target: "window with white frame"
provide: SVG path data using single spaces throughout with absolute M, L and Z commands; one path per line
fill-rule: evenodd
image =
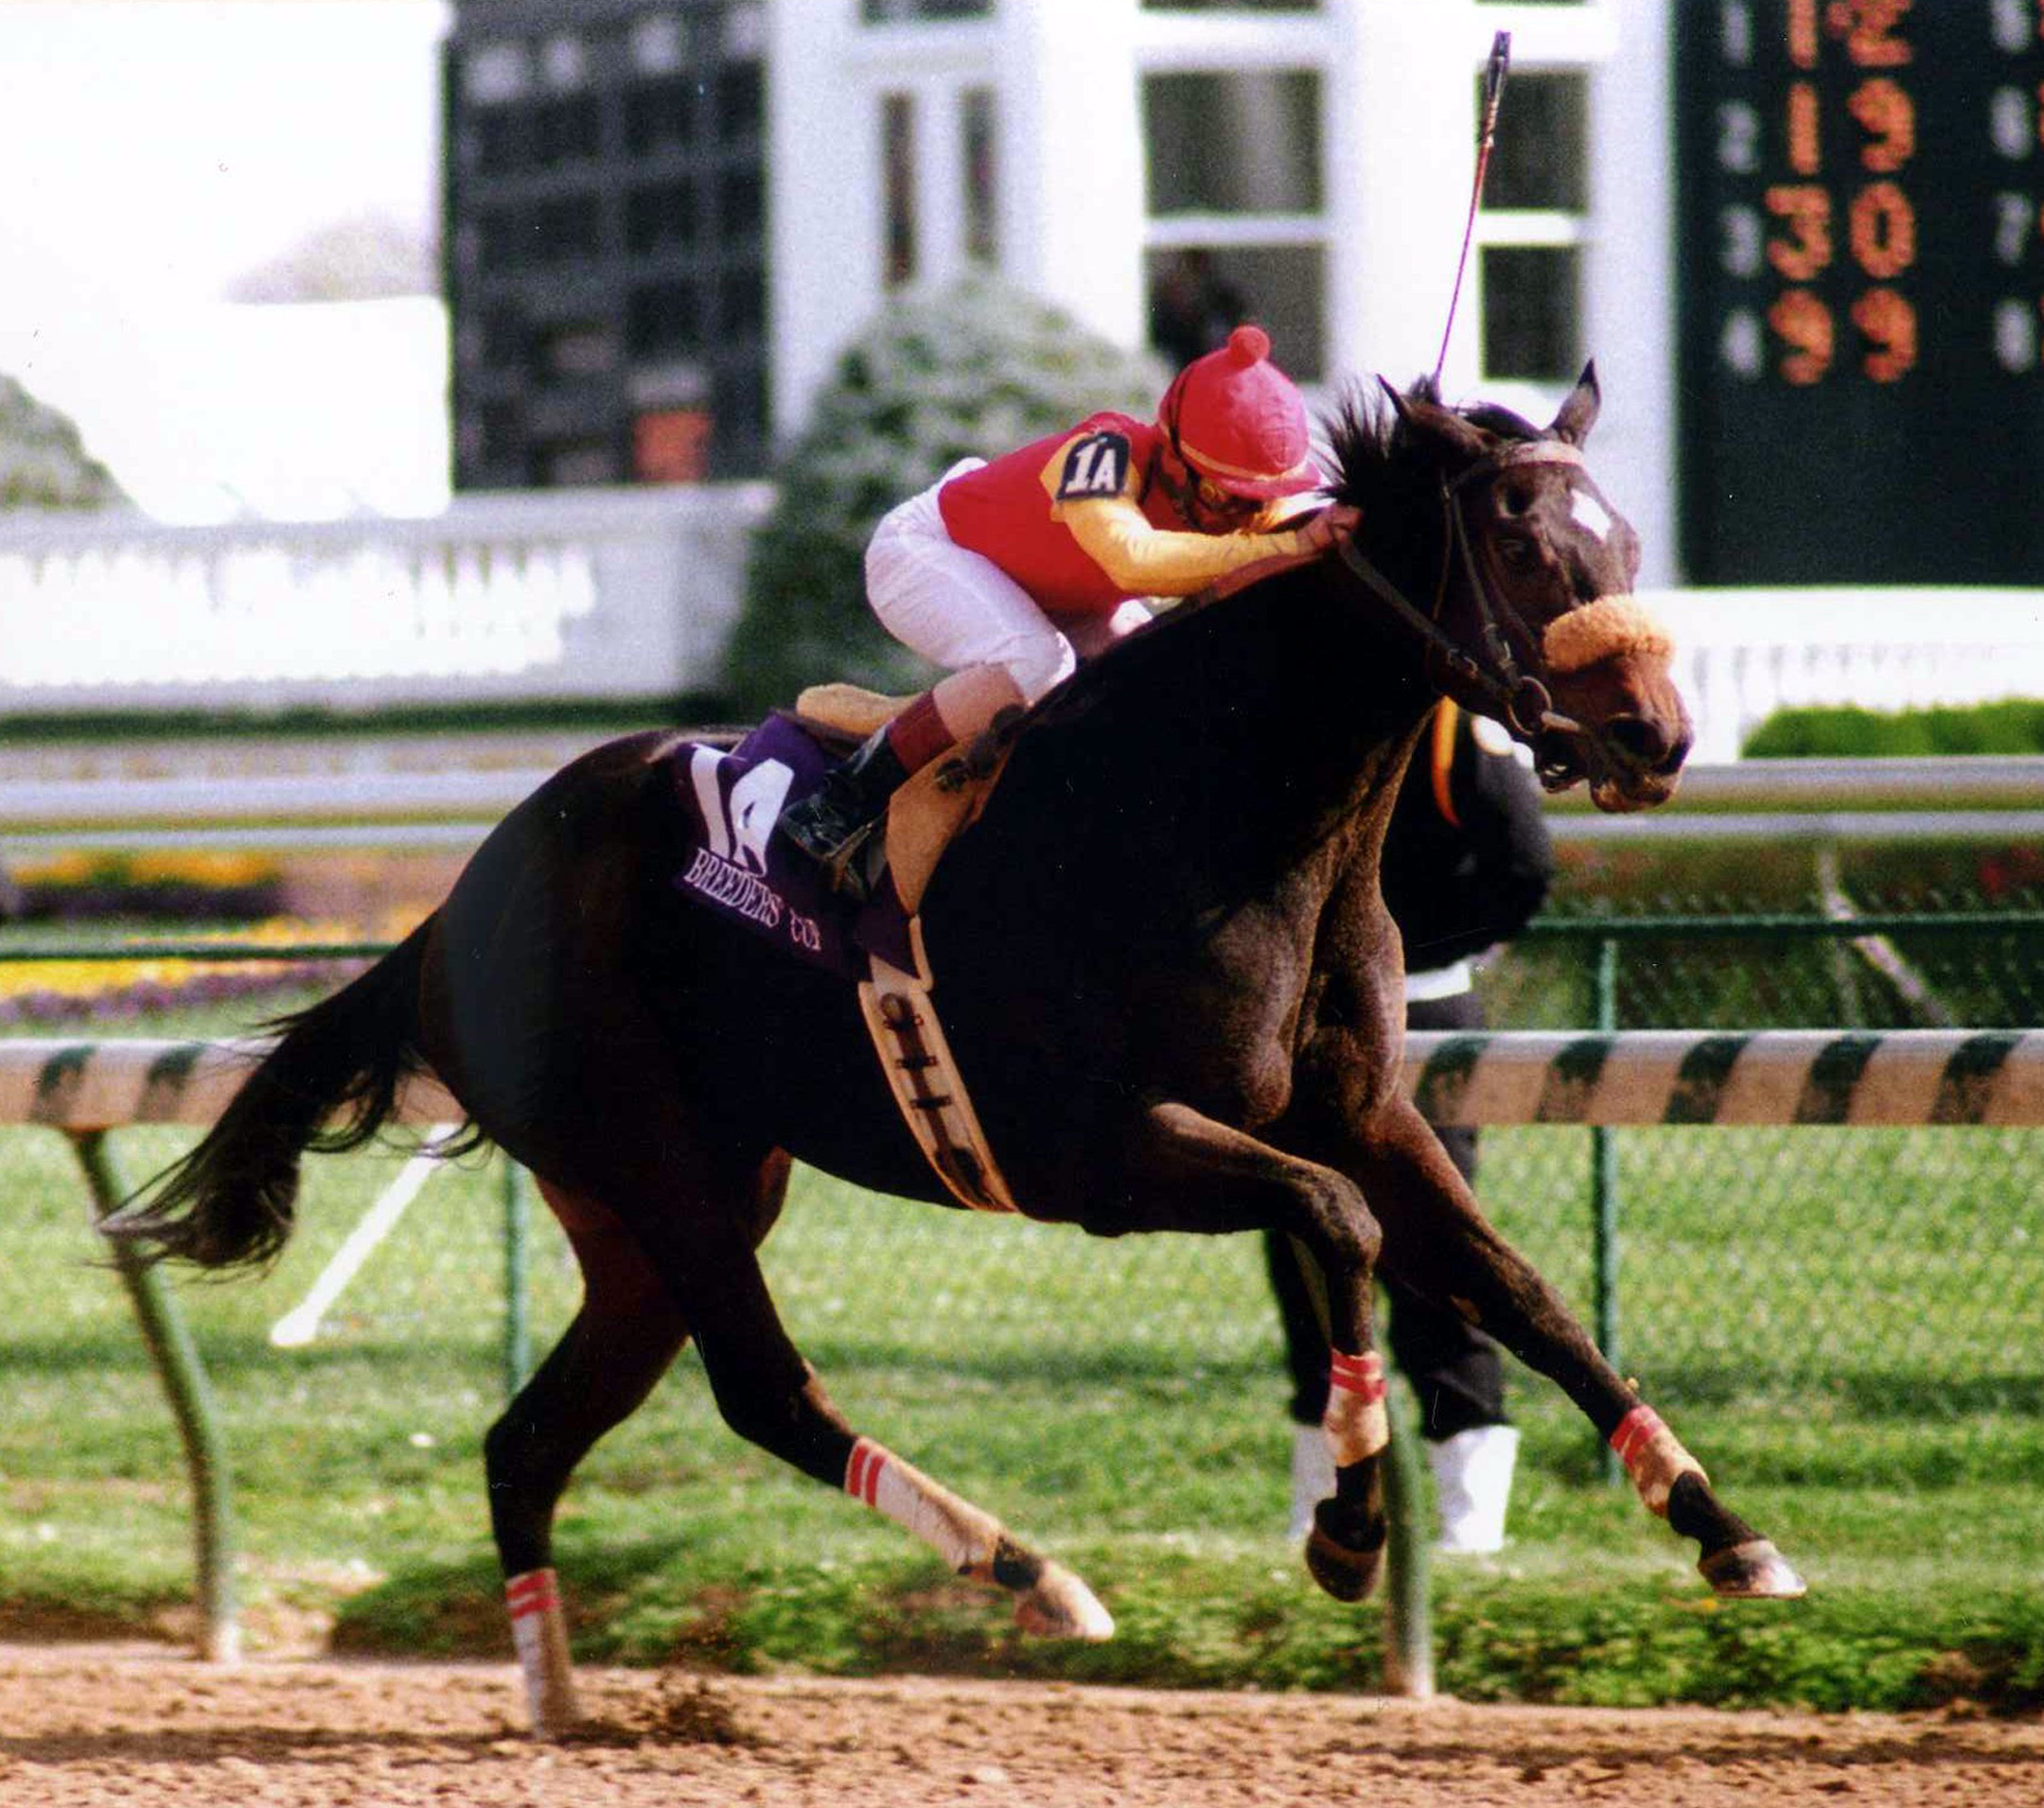
M 997 130 L 996 95 L 991 86 L 976 86 L 963 90 L 959 96 L 960 149 L 964 203 L 964 249 L 968 259 L 992 268 L 999 262 Z
M 1588 202 L 1588 77 L 1581 69 L 1523 71 L 1512 75 L 1498 124 L 1480 225 L 1483 310 L 1483 376 L 1486 380 L 1551 384 L 1572 380 L 1582 360 L 1582 243 Z
M 1148 334 L 1153 347 L 1173 367 L 1223 343 L 1231 326 L 1252 318 L 1270 331 L 1278 362 L 1301 380 L 1317 378 L 1325 360 L 1326 287 L 1322 177 L 1322 80 L 1317 69 L 1175 70 L 1145 75 L 1141 88 L 1146 176 Z
M 920 252 L 916 177 L 916 97 L 901 91 L 882 96 L 880 119 L 883 199 L 883 282 L 889 290 L 914 282 L 918 272 Z

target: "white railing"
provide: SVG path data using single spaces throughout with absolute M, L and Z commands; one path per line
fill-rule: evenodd
M 771 500 L 768 486 L 756 484 L 463 497 L 433 518 L 167 526 L 129 517 L 9 517 L 0 523 L 0 711 L 317 706 L 341 709 L 496 699 L 649 697 L 714 689 L 742 589 L 745 534 Z
M 772 501 L 770 486 L 751 484 L 463 497 L 432 519 L 166 527 L 129 518 L 0 517 L 0 711 L 323 707 L 353 711 L 404 703 L 659 697 L 714 691 L 742 591 L 747 535 Z M 1698 762 L 1729 763 L 1751 729 L 1780 707 L 1845 704 L 1886 710 L 2044 695 L 2044 589 L 1681 590 L 1650 598 L 1672 621 L 1680 651 L 1678 676 L 1699 724 Z
M 1872 588 L 1868 589 L 1733 589 L 1669 592 L 1648 599 L 1670 619 L 1679 651 L 1677 676 L 1699 728 L 1696 760 L 1734 761 L 1745 737 L 1776 710 L 1794 707 L 1849 705 L 1887 711 L 1941 705 L 1965 706 L 2017 697 L 2044 697 L 2044 590 Z

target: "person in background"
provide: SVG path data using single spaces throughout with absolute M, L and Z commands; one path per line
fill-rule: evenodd
M 1404 939 L 1409 1028 L 1468 1031 L 1483 1027 L 1486 1016 L 1471 983 L 1476 957 L 1514 937 L 1540 909 L 1555 866 L 1536 781 L 1504 728 L 1443 701 L 1413 759 L 1387 833 L 1381 874 L 1384 899 Z M 1416 1395 L 1440 1517 L 1439 1549 L 1454 1553 L 1488 1553 L 1501 1550 L 1520 1434 L 1506 1413 L 1502 1356 L 1496 1344 L 1449 1308 L 1434 1305 L 1387 1280 L 1390 1353 Z M 1333 1466 L 1321 1425 L 1327 1398 L 1329 1354 L 1317 1303 L 1288 1238 L 1266 1237 L 1267 1263 L 1280 1312 L 1293 1387 L 1293 1536 L 1309 1530 L 1314 1502 L 1333 1493 Z M 1461 1174 L 1473 1185 L 1478 1159 L 1474 1128 L 1448 1127 L 1436 1131 Z
M 950 674 L 908 704 L 779 820 L 778 830 L 810 857 L 833 869 L 839 889 L 855 893 L 861 877 L 849 856 L 909 775 L 987 729 L 1004 711 L 1031 706 L 1096 653 L 1152 620 L 1142 599 L 1189 597 L 1225 576 L 1254 576 L 1314 558 L 1355 524 L 1355 510 L 1334 506 L 1288 525 L 1278 515 L 1320 486 L 1304 398 L 1270 360 L 1270 340 L 1258 326 L 1243 325 L 1172 379 L 1152 422 L 1104 412 L 991 462 L 968 458 L 881 519 L 864 561 L 869 603 L 890 634 Z
M 1149 342 L 1177 369 L 1225 344 L 1231 331 L 1252 315 L 1245 292 L 1220 273 L 1208 250 L 1195 247 L 1180 251 L 1161 272 L 1152 290 L 1149 313 Z

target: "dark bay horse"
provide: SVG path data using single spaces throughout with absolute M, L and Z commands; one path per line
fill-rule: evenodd
M 1444 408 L 1426 382 L 1401 397 L 1352 396 L 1332 427 L 1340 499 L 1362 511 L 1355 537 L 1317 560 L 1191 603 L 1082 670 L 1027 721 L 983 816 L 945 855 L 921 911 L 945 1028 L 1021 1209 L 1096 1233 L 1283 1231 L 1324 1277 L 1334 1379 L 1326 1425 L 1339 1477 L 1308 1541 L 1308 1567 L 1330 1592 L 1359 1600 L 1374 1583 L 1386 1533 L 1380 1459 L 1388 1435 L 1371 1318 L 1375 1270 L 1457 1308 L 1564 1390 L 1624 1457 L 1647 1506 L 1700 1547 L 1703 1574 L 1723 1594 L 1789 1596 L 1803 1585 L 1773 1547 L 1720 1503 L 1697 1463 L 1606 1361 L 1556 1293 L 1494 1231 L 1401 1087 L 1401 941 L 1378 892 L 1379 850 L 1405 763 L 1438 695 L 1507 721 L 1554 788 L 1586 781 L 1604 810 L 1644 809 L 1670 797 L 1691 738 L 1662 631 L 1630 597 L 1638 542 L 1589 479 L 1580 449 L 1598 403 L 1590 371 L 1545 430 L 1494 407 Z M 691 1335 L 730 1427 L 822 1483 L 846 1488 L 928 1540 L 956 1570 L 1007 1589 L 1030 1629 L 1102 1638 L 1112 1623 L 1081 1581 L 845 1422 L 783 1329 L 756 1260 L 795 1157 L 885 1194 L 945 1199 L 892 1103 L 850 984 L 676 899 L 675 734 L 613 741 L 558 772 L 494 831 L 432 919 L 375 968 L 293 1020 L 207 1136 L 122 1223 L 147 1249 L 213 1266 L 265 1260 L 289 1234 L 301 1151 L 361 1142 L 385 1121 L 404 1078 L 430 1069 L 486 1135 L 532 1170 L 579 1258 L 587 1293 L 570 1329 L 485 1438 L 489 1509 L 537 1727 L 558 1730 L 574 1713 L 551 1547 L 555 1508 L 578 1460 L 641 1403 Z

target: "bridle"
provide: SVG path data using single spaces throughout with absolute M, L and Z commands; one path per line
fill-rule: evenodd
M 1587 740 L 1590 732 L 1579 722 L 1555 711 L 1550 692 L 1541 678 L 1522 671 L 1511 645 L 1514 632 L 1523 645 L 1538 648 L 1539 641 L 1517 611 L 1488 584 L 1474 552 L 1463 498 L 1469 486 L 1527 465 L 1585 465 L 1583 455 L 1576 446 L 1560 440 L 1515 442 L 1480 459 L 1440 485 L 1444 524 L 1442 557 L 1431 612 L 1422 611 L 1346 535 L 1336 542 L 1340 559 L 1352 574 L 1408 626 L 1445 671 L 1495 707 L 1509 728 L 1530 743 L 1538 733 L 1558 733 Z M 1458 554 L 1476 609 L 1479 625 L 1478 647 L 1471 649 L 1452 637 L 1438 621 Z

